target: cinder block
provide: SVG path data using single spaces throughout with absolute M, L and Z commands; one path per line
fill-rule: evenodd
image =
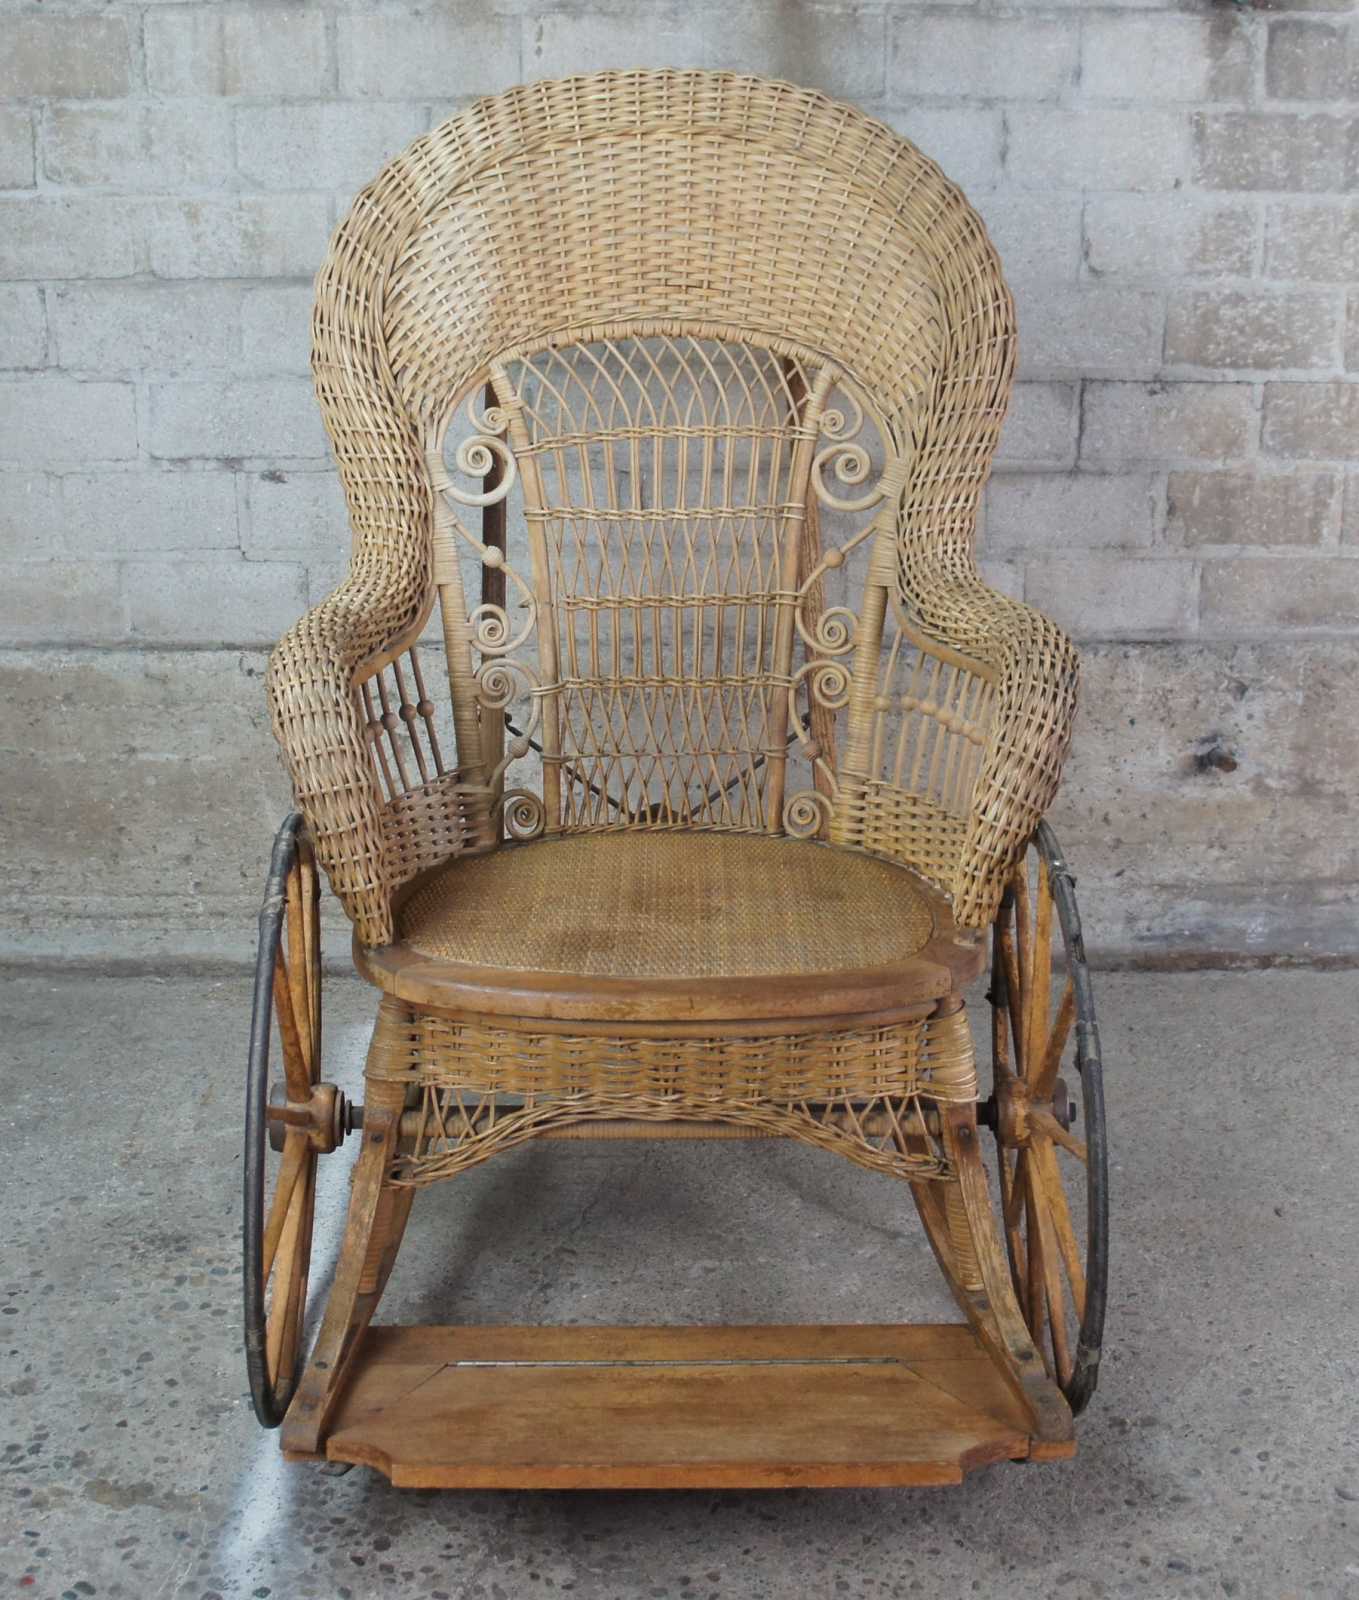
M 0 381 L 0 460 L 27 466 L 127 459 L 137 454 L 135 389 L 129 383 L 81 382 L 63 377 L 51 376 Z
M 12 651 L 0 656 L 0 686 L 30 713 L 15 722 L 11 740 L 16 753 L 3 802 L 6 818 L 26 844 L 20 860 L 12 860 L 6 888 L 22 898 L 33 936 L 28 948 L 68 957 L 72 944 L 106 954 L 136 950 L 170 966 L 190 952 L 222 953 L 249 960 L 270 841 L 288 806 L 288 785 L 270 735 L 264 697 L 262 652 L 204 650 L 147 652 L 125 649 Z
M 270 285 L 246 290 L 241 307 L 242 344 L 241 359 L 245 370 L 254 373 L 307 373 L 310 369 L 311 319 L 314 291 L 310 281 L 299 284 Z
M 1353 98 L 1359 90 L 1359 62 L 1356 58 L 1354 31 L 1344 25 L 1290 17 L 1270 23 L 1266 55 L 1266 85 L 1268 96 L 1278 99 L 1318 101 Z
M 119 590 L 117 569 L 111 564 L 91 563 L 77 558 L 46 561 L 21 561 L 0 565 L 0 645 L 22 645 L 70 642 L 111 643 L 125 639 L 128 621 Z
M 246 477 L 246 519 L 242 537 L 243 548 L 252 559 L 287 559 L 306 560 L 347 558 L 351 542 L 347 511 L 337 472 L 331 470 L 303 472 L 272 469 Z
M 404 12 L 381 12 L 375 8 L 340 14 L 335 21 L 340 95 L 385 100 L 425 96 L 456 98 L 490 93 L 516 82 L 519 76 L 520 19 L 514 16 L 499 14 L 472 0 L 455 0 L 414 17 Z M 579 26 L 589 26 L 588 19 L 581 18 Z M 569 69 L 553 65 L 554 73 Z
M 56 358 L 65 368 L 98 373 L 123 372 L 139 375 L 149 371 L 176 373 L 228 367 L 236 357 L 240 293 L 236 286 L 213 283 L 168 284 L 143 281 L 129 284 L 66 284 L 49 292 Z
M 1193 117 L 1195 150 L 1194 177 L 1204 186 L 1227 190 L 1266 191 L 1344 191 L 1353 187 L 1356 169 L 1352 119 L 1329 113 L 1210 112 L 1197 114 Z
M 35 97 L 72 98 L 113 98 L 129 93 L 131 84 L 128 20 L 121 16 L 14 15 L 12 10 L 4 25 L 6 48 L 0 54 L 0 99 Z
M 1077 32 L 1064 22 L 951 13 L 935 14 L 913 10 L 893 16 L 890 23 L 889 81 L 892 93 L 946 98 L 1023 100 L 1056 97 L 1071 83 L 1076 63 Z
M 35 368 L 43 366 L 47 359 L 47 320 L 42 292 L 35 286 L 27 284 L 0 285 L 0 368 Z
M 1257 642 L 1191 641 L 1158 645 L 1153 653 L 1132 644 L 1087 647 L 1083 657 L 1080 723 L 1054 816 L 1064 849 L 1081 874 L 1079 891 L 1087 935 L 1134 950 L 1267 951 L 1274 938 L 1295 960 L 1311 934 L 1335 936 L 1339 915 L 1354 927 L 1352 892 L 1347 877 L 1336 878 L 1337 820 L 1350 806 L 1355 740 L 1353 683 L 1359 671 L 1359 640 L 1289 640 Z M 1203 756 L 1216 750 L 1237 764 L 1230 770 Z
M 117 278 L 138 271 L 143 258 L 140 237 L 141 212 L 137 203 L 120 198 L 97 196 L 54 198 L 43 196 L 0 201 L 0 279 Z
M 1344 383 L 1281 383 L 1265 385 L 1262 442 L 1267 453 L 1287 458 L 1307 460 L 1336 460 L 1359 459 L 1359 385 Z
M 248 562 L 232 555 L 170 562 L 129 560 L 121 565 L 122 591 L 133 638 L 161 643 L 272 645 L 306 608 L 305 568 L 288 562 Z
M 35 182 L 35 147 L 33 113 L 29 107 L 19 104 L 0 104 L 0 189 L 24 189 L 33 187 Z
M 1359 543 L 1359 473 L 1348 473 L 1345 479 L 1341 526 L 1341 538 L 1343 543 L 1350 544 Z
M 159 192 L 220 187 L 226 183 L 233 169 L 231 110 L 218 100 L 161 103 L 129 102 L 101 105 L 71 104 L 51 106 L 43 126 L 43 166 L 46 177 L 54 183 Z
M 354 190 L 370 182 L 384 166 L 426 128 L 426 114 L 419 105 L 321 102 L 306 104 L 241 107 L 237 109 L 237 158 L 241 174 L 249 181 L 270 190 L 295 188 Z
M 1082 32 L 1080 97 L 1105 100 L 1168 101 L 1238 100 L 1248 95 L 1251 77 L 1250 26 L 1243 17 L 1224 12 L 1210 18 L 1167 15 L 1131 16 L 1105 12 L 1086 17 Z
M 1291 468 L 1282 472 L 1178 472 L 1169 474 L 1167 494 L 1167 537 L 1186 545 L 1308 546 L 1325 542 L 1336 524 L 1340 498 L 1340 478 L 1332 473 L 1299 472 Z
M 130 472 L 72 473 L 62 481 L 64 511 L 71 548 L 96 558 L 155 552 L 234 550 L 239 546 L 236 479 L 232 472 L 147 470 Z
M 998 251 L 1006 277 L 1011 284 L 1050 284 L 1075 280 L 1079 270 L 1081 247 L 1081 198 L 1075 195 L 1038 196 L 1005 192 L 978 195 L 975 204 Z
M 997 465 L 1053 468 L 1070 467 L 1075 463 L 1078 414 L 1078 390 L 1075 384 L 1024 382 L 1015 384 L 1009 413 L 1004 424 L 996 457 Z
M 326 92 L 329 69 L 323 15 L 315 11 L 256 7 L 243 11 L 230 11 L 220 7 L 175 6 L 145 14 L 145 43 L 148 86 L 156 93 L 171 95 L 221 95 L 254 98 L 311 96 Z M 419 38 L 424 25 L 404 18 L 406 31 Z
M 1256 421 L 1250 385 L 1234 383 L 1158 383 L 1092 382 L 1085 386 L 1081 457 L 1083 464 L 1112 466 L 1151 461 L 1226 463 L 1239 458 L 1248 450 Z
M 1334 291 L 1190 290 L 1172 296 L 1169 305 L 1164 356 L 1169 365 L 1239 369 L 1285 369 L 1333 367 L 1338 363 L 1343 301 Z
M 1293 278 L 1318 282 L 1349 283 L 1359 276 L 1359 203 L 1328 201 L 1282 201 L 1267 207 L 1265 265 L 1268 276 L 1284 279 Z
M 1158 498 L 1155 480 L 1143 473 L 1111 474 L 1070 473 L 1064 474 L 999 474 L 988 486 L 985 548 L 1000 551 L 1029 547 L 1054 547 L 1074 551 L 1094 547 L 1141 547 L 1151 543 Z
M 1074 553 L 1031 560 L 1026 569 L 1025 599 L 1077 638 L 1178 635 L 1192 630 L 1197 619 L 1198 575 L 1194 562 L 1182 559 Z
M 0 562 L 16 562 L 43 559 L 48 560 L 67 552 L 66 528 L 61 504 L 60 479 L 40 471 L 17 470 L 0 472 Z
M 1248 275 L 1253 269 L 1258 203 L 1246 200 L 1199 199 L 1178 193 L 1173 195 L 1106 194 L 1087 197 L 1084 213 L 1084 257 L 1090 272 L 1102 276 L 1125 276 L 1159 280 L 1195 276 Z
M 217 200 L 165 200 L 148 204 L 147 245 L 151 270 L 162 278 L 303 276 L 315 273 L 323 258 L 329 233 L 329 206 L 324 194 L 267 195 Z
M 946 175 L 974 198 L 997 185 L 1001 175 L 1001 112 L 985 108 L 918 107 L 884 112 L 884 120 L 940 166 Z
M 1091 108 L 1075 111 L 1046 107 L 1016 106 L 1006 111 L 1008 139 L 1005 168 L 1015 185 L 1028 189 L 1157 191 L 1174 188 L 1188 176 L 1190 164 L 1190 136 L 1187 116 L 1179 110 Z
M 267 459 L 316 458 L 326 453 L 326 441 L 310 384 L 301 377 L 220 382 L 164 383 L 151 387 L 148 445 L 152 456 L 167 459 L 263 457 Z
M 1116 377 L 1153 376 L 1160 363 L 1165 316 L 1164 303 L 1160 293 L 1103 287 L 1016 284 L 1014 290 L 1017 316 L 1019 373 L 1024 377 L 1105 376 Z
M 1318 556 L 1308 558 L 1268 557 L 1207 561 L 1203 567 L 1202 622 L 1205 631 L 1218 634 L 1236 634 L 1284 629 L 1359 629 L 1359 558 Z
M 886 54 L 885 19 L 878 7 L 800 5 L 782 9 L 774 25 L 767 10 L 754 6 L 698 8 L 677 4 L 643 8 L 624 4 L 594 11 L 554 9 L 523 17 L 522 77 L 595 71 L 603 68 L 710 67 L 782 77 L 850 99 L 876 99 L 884 92 Z

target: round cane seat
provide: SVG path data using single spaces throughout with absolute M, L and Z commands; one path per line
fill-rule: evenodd
M 394 945 L 356 952 L 361 971 L 380 987 L 405 999 L 467 1012 L 611 1021 L 824 1018 L 882 1012 L 943 995 L 973 975 L 981 960 L 978 946 L 957 938 L 946 899 L 910 869 L 854 851 L 793 839 L 719 832 L 631 831 L 572 835 L 507 846 L 487 855 L 458 858 L 417 881 L 397 909 Z

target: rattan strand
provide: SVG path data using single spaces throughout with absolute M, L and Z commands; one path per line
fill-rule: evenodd
M 507 970 L 637 979 L 756 977 L 891 966 L 907 961 L 929 942 L 935 926 L 928 899 L 911 873 L 885 861 L 804 841 L 724 833 L 611 832 L 535 842 L 455 862 L 417 889 L 400 909 L 398 931 L 401 944 L 425 956 Z

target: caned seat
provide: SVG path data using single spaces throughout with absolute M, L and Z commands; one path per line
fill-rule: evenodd
M 464 1011 L 584 1021 L 723 1021 L 818 1017 L 861 1018 L 944 996 L 979 972 L 983 948 L 976 936 L 956 930 L 947 897 L 902 865 L 808 841 L 741 834 L 609 831 L 508 846 L 485 856 L 457 859 L 420 879 L 397 907 L 395 944 L 379 949 L 355 948 L 360 970 L 389 994 Z

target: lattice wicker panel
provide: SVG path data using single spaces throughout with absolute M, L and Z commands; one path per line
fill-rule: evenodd
M 441 594 L 471 597 L 477 579 L 468 557 L 510 577 L 518 610 L 475 609 L 467 616 L 467 670 L 482 710 L 507 711 L 522 735 L 518 751 L 542 754 L 545 815 L 515 834 L 628 825 L 782 831 L 785 794 L 812 786 L 832 792 L 845 661 L 854 647 L 874 520 L 889 472 L 884 436 L 834 367 L 745 340 L 659 333 L 562 345 L 509 357 L 491 371 L 491 410 L 458 409 L 431 454 L 445 548 L 461 557 Z M 458 508 L 506 501 L 511 512 L 508 559 L 470 534 Z M 475 472 L 495 477 L 495 489 L 480 494 L 459 482 Z
M 991 679 L 917 649 L 899 630 L 884 648 L 864 732 L 864 762 L 839 785 L 832 839 L 907 863 L 941 886 L 950 885 L 965 841 L 971 803 L 994 708 L 995 690 Z
M 384 1001 L 368 1076 L 404 1084 L 418 1093 L 420 1130 L 394 1167 L 394 1182 L 419 1186 L 448 1176 L 552 1125 L 584 1118 L 711 1121 L 756 1127 L 831 1149 L 870 1169 L 915 1178 L 948 1177 L 950 1165 L 930 1112 L 938 1104 L 971 1102 L 977 1095 L 972 1039 L 963 1013 L 851 1028 L 745 1036 L 641 1037 L 623 1034 L 525 1030 L 456 1019 Z
M 777 606 L 787 581 L 782 566 L 791 526 L 805 499 L 807 452 L 796 449 L 807 402 L 807 374 L 800 364 L 746 343 L 657 336 L 551 349 L 509 364 L 507 374 L 522 416 L 522 457 L 531 538 L 541 540 L 552 591 L 556 672 L 553 717 L 560 783 L 560 825 L 567 829 L 622 823 L 749 828 L 764 827 L 770 759 L 781 760 L 787 745 L 786 667 L 780 663 Z
M 454 855 L 492 848 L 499 825 L 489 789 L 453 764 L 455 745 L 448 709 L 447 683 L 429 679 L 417 648 L 413 647 L 363 682 L 359 689 L 371 762 L 385 801 L 383 816 L 394 881 L 402 882 Z

